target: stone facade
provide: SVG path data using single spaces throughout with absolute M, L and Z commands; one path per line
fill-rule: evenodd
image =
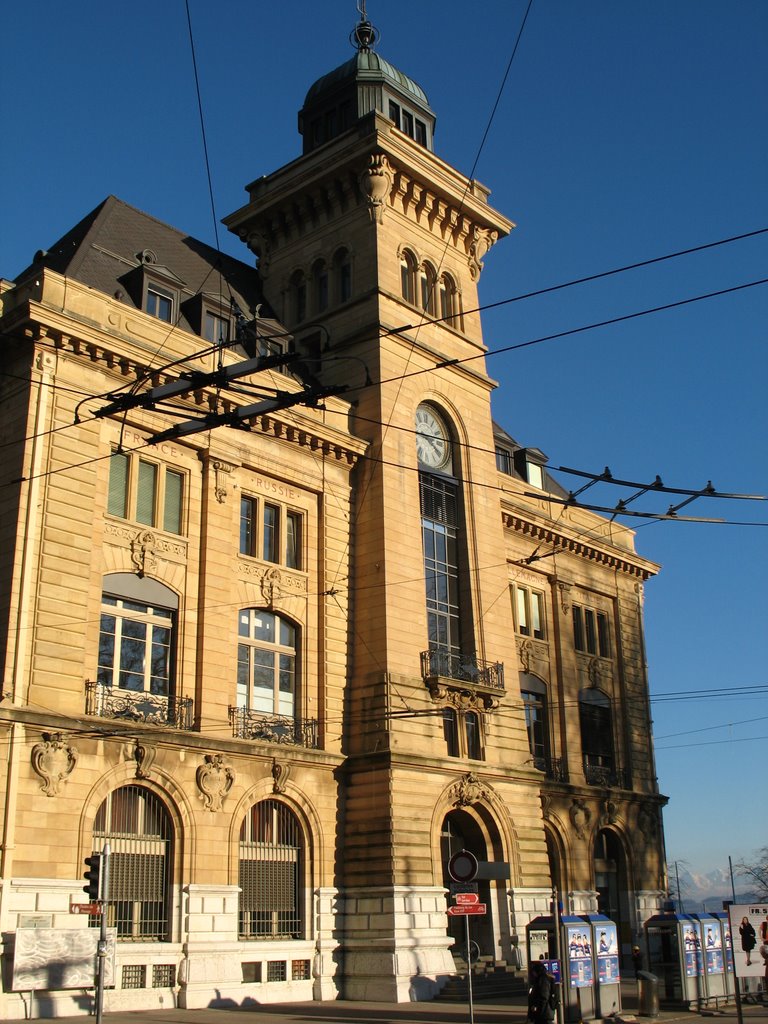
M 237 364 L 253 353 L 246 334 L 217 352 L 202 339 L 206 312 L 235 327 L 235 316 L 190 281 L 218 261 L 199 244 L 193 267 L 177 233 L 110 198 L 60 246 L 2 288 L 3 378 L 0 611 L 7 636 L 0 721 L 4 743 L 0 927 L 7 938 L 34 916 L 41 928 L 90 928 L 96 920 L 69 911 L 82 901 L 82 859 L 111 842 L 115 980 L 106 1008 L 186 1007 L 343 998 L 401 1001 L 432 998 L 455 970 L 451 948 L 463 934 L 448 919 L 447 859 L 464 845 L 483 861 L 504 862 L 507 877 L 478 883 L 489 912 L 472 925 L 484 955 L 524 964 L 526 924 L 548 911 L 555 888 L 571 913 L 607 911 L 619 919 L 625 952 L 657 905 L 665 884 L 660 796 L 654 772 L 643 645 L 642 586 L 658 567 L 635 554 L 632 531 L 583 510 L 552 505 L 550 476 L 526 476 L 524 450 L 492 422 L 477 290 L 484 258 L 514 225 L 488 204 L 489 193 L 397 126 L 391 103 L 362 113 L 346 130 L 250 187 L 249 202 L 226 222 L 258 255 L 258 272 L 231 259 L 222 273 L 244 306 L 259 299 L 270 317 L 248 321 L 261 355 L 292 348 L 301 359 L 293 375 L 261 368 L 241 379 L 250 398 L 200 376 L 171 403 L 126 403 L 124 395 Z M 0 1014 L 85 1014 L 91 997 L 51 984 L 32 993 L 4 991 Z M 233 411 L 262 394 L 279 398 L 238 430 L 220 426 L 168 437 L 172 423 Z M 438 467 L 417 449 L 419 411 L 436 416 Z M 450 540 L 442 568 L 426 567 L 423 524 Z M 425 600 L 425 573 L 449 580 L 448 612 Z M 449 532 L 425 504 L 440 488 L 457 510 Z M 319 385 L 337 392 L 309 405 L 295 398 Z M 416 88 L 397 100 L 421 112 Z M 453 639 L 434 640 L 440 621 Z

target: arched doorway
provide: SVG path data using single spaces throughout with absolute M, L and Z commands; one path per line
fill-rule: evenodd
M 441 830 L 441 858 L 443 885 L 449 890 L 453 883 L 448 873 L 448 863 L 452 855 L 464 849 L 472 852 L 479 862 L 502 860 L 501 841 L 496 825 L 490 820 L 485 820 L 469 811 L 456 808 L 445 816 Z M 479 901 L 487 906 L 487 914 L 470 917 L 470 938 L 479 945 L 481 955 L 498 958 L 501 950 L 509 944 L 509 914 L 505 881 L 490 881 L 486 879 L 477 879 Z M 457 954 L 465 948 L 466 938 L 466 918 L 459 916 L 447 916 L 447 932 L 454 940 Z
M 632 923 L 625 851 L 619 837 L 613 830 L 604 829 L 597 833 L 595 842 L 594 861 L 595 888 L 598 894 L 598 911 L 616 922 L 622 948 L 627 949 L 632 943 Z

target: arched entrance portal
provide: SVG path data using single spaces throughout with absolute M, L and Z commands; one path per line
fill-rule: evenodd
M 453 883 L 448 873 L 448 863 L 452 855 L 464 849 L 473 853 L 479 862 L 502 860 L 502 846 L 498 829 L 493 821 L 484 819 L 467 810 L 457 809 L 452 811 L 444 818 L 441 833 L 441 856 L 443 883 L 449 890 Z M 487 905 L 487 914 L 470 917 L 470 938 L 479 945 L 481 955 L 498 958 L 509 943 L 509 914 L 507 902 L 506 882 L 477 879 L 480 902 Z M 448 916 L 447 932 L 454 940 L 457 953 L 464 950 L 466 939 L 466 918 Z M 449 906 L 454 901 L 449 898 Z
M 617 834 L 609 829 L 603 829 L 596 836 L 594 856 L 595 886 L 598 893 L 598 912 L 607 916 L 617 923 L 621 946 L 626 950 L 632 943 L 632 926 L 625 852 Z

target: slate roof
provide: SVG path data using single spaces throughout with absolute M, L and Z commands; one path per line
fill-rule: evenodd
M 125 286 L 126 276 L 143 265 L 142 253 L 149 249 L 156 258 L 156 268 L 180 287 L 182 308 L 178 327 L 196 333 L 184 316 L 183 301 L 201 293 L 228 306 L 231 295 L 247 318 L 255 307 L 264 303 L 259 276 L 256 269 L 156 219 L 113 196 L 109 196 L 46 251 L 38 251 L 32 264 L 16 278 L 17 283 L 44 266 L 109 295 L 120 293 L 120 300 L 138 309 L 137 295 Z M 272 318 L 271 311 L 264 305 L 260 315 L 268 320 Z

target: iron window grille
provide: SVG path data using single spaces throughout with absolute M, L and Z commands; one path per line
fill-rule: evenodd
M 239 845 L 239 884 L 241 890 L 239 908 L 239 934 L 242 939 L 302 939 L 304 929 L 302 907 L 303 894 L 304 840 L 298 820 L 287 806 L 275 800 L 265 800 L 253 806 L 246 816 L 241 827 Z M 267 980 L 285 980 L 285 978 L 271 978 L 269 965 Z

